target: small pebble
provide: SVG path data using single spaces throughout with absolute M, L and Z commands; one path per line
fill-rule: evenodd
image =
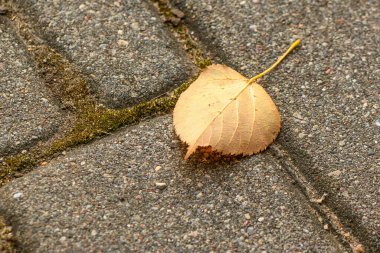
M 156 182 L 155 184 L 158 189 L 162 190 L 166 188 L 167 186 L 167 184 L 162 182 Z
M 179 9 L 173 8 L 172 7 L 171 11 L 174 15 L 181 19 L 185 17 L 185 14 L 181 11 Z
M 125 40 L 119 40 L 118 39 L 117 44 L 122 47 L 127 47 L 129 44 L 129 42 Z
M 264 219 L 264 217 L 261 217 L 257 220 L 260 222 L 262 222 Z
M 65 242 L 67 238 L 64 236 L 63 236 L 58 240 L 62 243 L 64 243 Z
M 250 220 L 251 218 L 250 214 L 248 213 L 247 213 L 243 216 L 245 216 L 245 219 Z
M 302 115 L 298 112 L 295 112 L 295 114 L 294 112 L 292 116 L 295 118 L 303 120 L 301 119 L 303 119 Z
M 161 168 L 161 166 L 156 166 L 155 168 L 155 172 L 156 170 L 158 172 Z
M 197 231 L 193 231 L 189 233 L 189 236 L 193 237 L 197 237 L 199 234 Z
M 21 198 L 23 194 L 20 192 L 16 193 L 13 195 L 13 198 L 17 199 Z
M 328 174 L 329 177 L 339 177 L 341 175 L 342 171 L 338 170 L 334 170 L 336 171 L 333 171 L 329 173 Z
M 254 227 L 251 226 L 247 228 L 247 232 L 250 236 L 251 235 L 254 233 Z
M 256 31 L 257 30 L 257 26 L 255 25 L 251 25 L 250 24 L 249 29 L 252 30 Z
M 302 139 L 303 138 L 307 135 L 305 133 L 301 133 L 297 136 Z
M 131 25 L 131 28 L 134 30 L 140 30 L 140 28 L 139 23 L 135 22 L 134 21 Z
M 375 121 L 375 125 L 379 127 L 380 127 L 380 120 L 379 119 Z

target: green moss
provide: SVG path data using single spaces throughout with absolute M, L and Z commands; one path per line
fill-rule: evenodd
M 3 218 L 0 215 L 0 252 L 5 253 L 15 253 L 16 251 L 14 247 L 14 243 L 12 231 L 12 228 L 6 225 Z
M 196 63 L 198 67 L 200 67 L 202 69 L 212 64 L 212 61 L 209 59 L 198 59 Z
M 29 154 L 21 154 L 13 156 L 12 156 L 5 159 L 5 163 L 9 165 L 9 167 L 23 169 L 23 168 L 27 168 L 31 166 L 34 166 L 35 164 L 33 161 L 33 156 L 32 156 Z
M 42 33 L 37 30 L 39 29 L 38 24 L 22 16 L 22 10 L 19 10 L 16 5 L 11 5 L 10 19 L 18 26 L 14 26 L 18 33 L 25 43 L 26 47 L 36 64 L 39 76 L 44 79 L 45 83 L 53 93 L 54 97 L 60 101 L 67 108 L 76 111 L 89 104 L 94 104 L 93 99 L 89 96 L 88 81 L 86 77 L 58 52 L 50 47 L 47 43 L 42 40 L 36 35 Z
M 11 156 L 5 158 L 0 166 L 0 186 L 15 177 L 30 170 L 41 162 L 50 159 L 54 156 L 67 149 L 80 144 L 88 143 L 96 138 L 109 133 L 124 125 L 136 124 L 143 119 L 170 112 L 174 107 L 179 96 L 190 84 L 195 78 L 175 89 L 169 95 L 151 100 L 126 109 L 110 109 L 101 107 L 97 107 L 95 100 L 90 94 L 88 88 L 88 78 L 82 74 L 67 60 L 60 54 L 41 41 L 41 39 L 35 36 L 36 32 L 31 29 L 25 21 L 17 15 L 11 16 L 18 24 L 19 32 L 36 63 L 38 72 L 53 93 L 56 98 L 69 109 L 76 114 L 76 120 L 71 128 L 60 138 L 54 140 L 46 144 L 36 146 L 24 154 L 19 154 Z M 182 23 L 175 29 L 189 55 L 200 68 L 203 68 L 212 62 L 203 56 L 201 51 L 190 37 L 187 29 Z M 163 6 L 163 1 L 157 1 L 166 15 L 173 15 L 167 5 Z
M 35 166 L 36 164 L 35 156 L 30 153 L 26 153 L 28 154 L 20 154 L 12 156 L 6 157 L 3 162 L 0 166 L 0 186 L 2 186 L 5 182 L 10 180 L 11 177 L 17 176 L 20 171 L 24 171 L 31 168 Z
M 186 25 L 182 22 L 176 25 L 168 22 L 173 31 L 177 36 L 176 36 L 189 56 L 192 60 L 195 65 L 202 69 L 212 64 L 212 61 L 204 55 L 202 51 L 197 44 L 191 37 L 188 29 Z M 160 13 L 165 16 L 166 19 L 169 20 L 175 16 L 172 11 L 172 9 L 169 1 L 165 0 L 150 0 L 157 5 Z
M 39 45 L 29 50 L 37 63 L 37 67 L 40 76 L 44 78 L 45 82 L 50 89 L 59 100 L 67 107 L 74 110 L 81 110 L 82 107 L 91 104 L 95 103 L 89 95 L 88 87 L 86 78 L 77 70 L 61 55 L 46 45 Z
M 177 100 L 180 95 L 195 79 L 193 79 L 174 90 L 167 96 L 153 99 L 139 104 L 130 108 L 117 110 L 104 108 L 98 108 L 92 104 L 87 105 L 82 107 L 74 126 L 61 138 L 54 141 L 49 145 L 36 147 L 25 154 L 19 154 L 5 158 L 3 163 L 0 167 L 0 186 L 19 173 L 28 171 L 44 160 L 48 159 L 54 155 L 76 145 L 87 143 L 99 137 L 115 130 L 121 126 L 135 124 L 144 119 L 152 117 L 157 115 L 169 113 L 174 107 Z
M 124 125 L 129 125 L 137 123 L 142 119 L 170 112 L 174 107 L 179 96 L 190 84 L 194 79 L 191 80 L 173 91 L 170 96 L 163 97 L 144 102 L 130 108 L 117 110 L 104 108 L 97 108 L 94 106 L 90 106 L 84 110 L 83 110 L 72 129 L 62 138 L 54 142 L 43 154 L 45 158 L 55 153 L 76 145 L 89 142 L 95 138 L 113 131 L 118 128 Z

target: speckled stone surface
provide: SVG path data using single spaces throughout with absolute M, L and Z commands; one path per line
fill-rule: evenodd
M 15 34 L 10 23 L 4 18 L 0 16 L 0 162 L 3 156 L 18 151 L 31 145 L 39 140 L 47 138 L 56 130 L 60 120 L 58 109 L 52 102 L 49 95 L 42 82 L 35 74 L 36 71 L 33 64 L 28 57 L 28 53 L 22 43 Z
M 21 250 L 27 252 L 209 252 L 299 252 L 342 252 L 336 240 L 317 218 L 305 199 L 279 165 L 266 154 L 233 161 L 207 164 L 194 160 L 187 162 L 183 161 L 184 149 L 173 134 L 171 116 L 167 115 L 120 131 L 108 137 L 70 152 L 52 161 L 46 167 L 40 167 L 22 178 L 17 179 L 0 189 L 0 210 L 12 224 L 21 243 Z
M 124 1 L 120 0 L 115 1 L 101 0 L 92 1 L 62 0 L 49 1 L 43 0 L 33 0 L 29 1 L 18 1 L 22 11 L 34 20 L 48 42 L 76 65 L 89 77 L 91 87 L 95 94 L 99 98 L 99 102 L 111 107 L 125 107 L 162 94 L 187 81 L 196 73 L 196 69 L 164 24 L 150 2 L 145 0 Z
M 302 38 L 302 44 L 274 71 L 260 81 L 271 95 L 282 113 L 283 127 L 278 143 L 285 147 L 312 184 L 322 193 L 329 193 L 326 202 L 367 246 L 367 250 L 380 253 L 380 144 L 379 63 L 379 17 L 380 1 L 243 1 L 239 0 L 229 1 L 208 0 L 204 1 L 191 0 L 177 1 L 176 6 L 186 13 L 188 23 L 217 61 L 231 66 L 248 76 L 253 76 L 271 65 L 287 48 L 297 38 Z

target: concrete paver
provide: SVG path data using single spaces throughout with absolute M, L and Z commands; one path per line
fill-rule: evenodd
M 12 29 L 12 27 L 8 21 L 0 16 L 0 43 L 1 47 L 0 52 L 0 161 L 2 156 L 18 151 L 31 145 L 39 140 L 44 139 L 48 137 L 55 132 L 61 120 L 60 119 L 57 106 L 52 101 L 42 82 L 35 74 L 35 67 L 28 57 L 28 52 Z
M 103 139 L 71 151 L 64 156 L 53 160 L 45 167 L 40 167 L 22 178 L 16 179 L 0 189 L 0 210 L 12 223 L 20 241 L 22 250 L 34 252 L 112 252 L 209 252 L 213 250 L 217 252 L 233 251 L 244 252 L 342 252 L 339 244 L 331 233 L 324 229 L 302 194 L 293 186 L 289 177 L 266 153 L 245 159 L 207 164 L 197 161 L 183 161 L 184 148 L 173 134 L 171 116 L 167 115 L 124 129 Z
M 196 69 L 159 17 L 148 1 L 116 1 L 98 0 L 94 1 L 58 0 L 49 2 L 42 0 L 33 0 L 31 1 L 17 1 L 23 12 L 37 23 L 37 27 L 41 30 L 45 39 L 81 69 L 90 79 L 91 88 L 101 103 L 111 107 L 126 107 L 159 95 L 185 82 L 196 73 Z
M 321 193 L 329 193 L 326 202 L 342 219 L 345 225 L 365 243 L 369 252 L 380 252 L 380 138 L 379 117 L 380 113 L 379 98 L 379 22 L 378 12 L 380 5 L 378 1 L 359 2 L 355 1 L 219 1 L 213 0 L 201 1 L 191 0 L 181 1 L 177 0 L 175 6 L 186 13 L 188 23 L 213 55 L 217 61 L 230 65 L 248 76 L 252 76 L 270 66 L 279 55 L 297 38 L 302 38 L 302 45 L 273 72 L 260 82 L 270 93 L 281 110 L 283 121 L 283 128 L 278 141 L 292 156 L 296 164 Z

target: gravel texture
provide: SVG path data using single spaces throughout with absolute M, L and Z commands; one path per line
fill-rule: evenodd
M 18 151 L 31 145 L 39 140 L 47 138 L 56 131 L 60 120 L 59 119 L 58 108 L 52 102 L 41 80 L 34 75 L 35 70 L 35 66 L 31 63 L 24 45 L 19 40 L 8 20 L 0 16 L 0 163 L 3 156 Z
M 72 151 L 50 162 L 47 166 L 39 168 L 0 189 L 0 210 L 14 226 L 15 232 L 21 242 L 21 251 L 29 252 L 229 252 L 333 252 L 342 252 L 337 241 L 318 219 L 306 200 L 280 166 L 274 162 L 267 153 L 248 158 L 207 164 L 193 159 L 188 162 L 183 161 L 184 148 L 173 134 L 171 116 L 167 115 L 120 131 L 108 137 Z
M 2 217 L 0 215 L 0 252 L 3 253 L 14 253 L 13 241 L 12 240 L 13 236 L 11 227 L 7 226 L 4 221 Z
M 287 48 L 297 38 L 302 38 L 302 45 L 276 69 L 260 82 L 269 92 L 280 109 L 283 120 L 283 128 L 278 142 L 288 150 L 297 165 L 320 192 L 329 193 L 326 202 L 366 245 L 369 252 L 380 252 L 380 143 L 379 67 L 380 62 L 379 45 L 379 1 L 243 1 L 239 0 L 229 1 L 209 0 L 205 1 L 189 0 L 182 1 L 176 0 L 176 7 L 185 12 L 187 22 L 217 61 L 231 66 L 249 76 L 253 76 L 271 65 Z
M 80 70 L 88 76 L 93 91 L 101 103 L 111 107 L 125 107 L 162 94 L 187 81 L 196 73 L 196 69 L 180 46 L 163 23 L 149 1 L 142 0 L 126 1 L 119 0 L 115 1 L 101 0 L 92 1 L 60 0 L 49 1 L 43 0 L 32 0 L 30 1 L 19 1 L 22 10 L 37 23 L 36 25 L 42 32 L 44 38 L 53 46 L 80 68 Z

